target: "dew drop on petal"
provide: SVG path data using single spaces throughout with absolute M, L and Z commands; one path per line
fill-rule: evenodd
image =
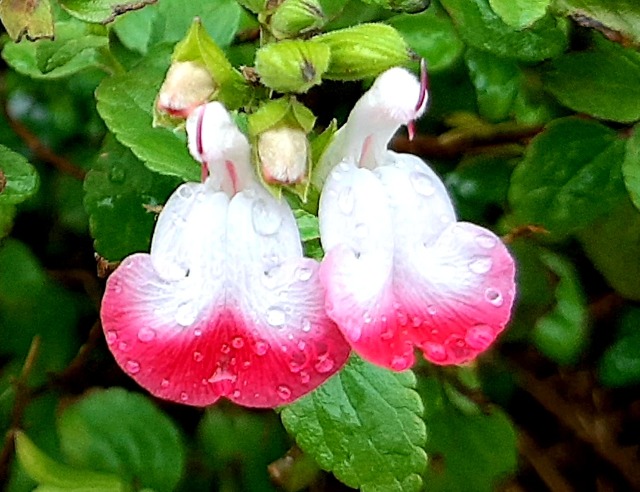
M 196 362 L 200 362 L 202 361 L 204 357 L 202 353 L 197 351 L 196 350 L 193 354 L 193 360 Z
M 492 262 L 491 258 L 483 257 L 484 258 L 479 258 L 472 261 L 469 265 L 469 270 L 476 274 L 483 274 L 488 273 L 492 266 Z
M 412 185 L 416 192 L 421 194 L 425 196 L 430 196 L 434 194 L 436 189 L 431 179 L 426 175 L 421 172 L 413 172 L 410 178 Z
M 150 342 L 156 337 L 156 333 L 153 329 L 145 327 L 142 327 L 138 332 L 138 340 L 145 343 Z
M 432 343 L 427 343 L 422 346 L 426 359 L 436 362 L 444 362 L 447 358 L 447 352 L 444 346 L 440 344 Z
M 202 330 L 200 329 L 195 329 L 194 332 L 194 336 L 196 337 L 200 337 L 202 334 Z
M 413 327 L 417 328 L 421 326 L 422 324 L 422 320 L 420 317 L 416 316 L 412 318 L 412 323 Z
M 188 186 L 183 186 L 179 189 L 178 193 L 181 198 L 187 199 L 193 196 L 193 192 L 191 188 Z
M 193 305 L 189 302 L 185 302 L 179 306 L 176 312 L 175 317 L 175 321 L 180 325 L 184 327 L 189 326 L 194 323 L 198 315 L 197 311 Z
M 259 199 L 252 205 L 252 219 L 254 230 L 258 233 L 265 236 L 271 235 L 277 232 L 282 222 L 282 218 L 275 207 L 270 207 L 263 199 Z
M 106 340 L 109 345 L 110 345 L 114 344 L 117 340 L 118 336 L 116 331 L 114 330 L 108 330 L 106 334 Z
M 340 210 L 343 214 L 348 215 L 352 213 L 354 207 L 355 201 L 354 195 L 352 189 L 348 187 L 341 190 L 338 196 L 337 200 L 338 206 Z
M 334 361 L 326 355 L 318 357 L 318 361 L 314 366 L 317 371 L 322 374 L 330 372 L 334 366 Z
M 166 378 L 162 380 L 161 385 L 162 388 L 168 388 L 170 384 L 170 381 Z
M 481 235 L 476 238 L 476 242 L 482 247 L 486 249 L 490 249 L 494 248 L 497 244 L 497 239 L 489 235 L 484 234 L 482 235 Z
M 387 325 L 382 331 L 380 335 L 380 338 L 384 341 L 391 340 L 394 336 L 394 332 L 393 327 L 391 327 Z
M 301 322 L 301 327 L 303 332 L 307 333 L 311 331 L 311 327 L 312 327 L 311 323 L 308 319 L 304 318 Z
M 231 349 L 229 345 L 225 343 L 223 345 L 222 343 L 220 350 L 223 354 L 227 354 L 229 353 Z
M 292 373 L 297 373 L 301 371 L 307 363 L 307 359 L 304 353 L 298 352 L 293 352 L 288 362 L 289 368 Z
M 394 356 L 391 362 L 391 368 L 395 370 L 400 371 L 404 370 L 408 368 L 410 363 L 410 359 L 408 357 L 395 355 L 397 356 Z
M 288 386 L 284 385 L 279 385 L 277 388 L 277 393 L 279 397 L 283 400 L 287 400 L 291 398 L 291 390 Z
M 310 377 L 309 373 L 305 371 L 301 371 L 300 374 L 300 378 L 302 383 L 305 384 L 309 383 L 310 379 Z
M 240 349 L 244 347 L 244 339 L 241 337 L 236 337 L 232 339 L 232 346 L 236 349 Z
M 428 315 L 429 314 L 433 316 L 437 314 L 437 308 L 433 305 L 428 305 L 427 308 Z
M 492 288 L 488 288 L 485 292 L 485 299 L 494 306 L 499 307 L 503 305 L 504 299 L 501 293 L 498 289 Z
M 306 345 L 305 341 L 299 341 L 297 345 L 297 346 L 300 351 L 304 351 L 306 347 Z
M 234 390 L 232 394 L 233 397 L 237 399 L 238 398 L 242 395 L 241 394 L 240 390 Z
M 119 350 L 124 352 L 129 350 L 129 346 L 127 342 L 126 342 L 123 341 L 118 344 L 118 348 Z
M 257 340 L 255 343 L 253 348 L 255 353 L 259 356 L 262 356 L 266 354 L 269 348 L 269 344 L 266 341 L 262 340 Z
M 272 326 L 277 327 L 284 325 L 286 318 L 285 312 L 281 308 L 277 307 L 272 307 L 267 310 L 266 317 L 267 323 Z
M 465 341 L 468 346 L 476 350 L 484 350 L 492 344 L 495 338 L 494 331 L 491 327 L 485 324 L 480 324 L 474 326 L 468 330 L 465 336 Z
M 180 396 L 180 400 L 184 402 L 188 401 L 189 397 L 187 393 L 185 392 L 181 392 Z
M 313 273 L 312 269 L 308 267 L 299 267 L 296 271 L 296 276 L 298 280 L 303 281 L 308 281 L 311 277 Z
M 129 360 L 125 365 L 125 367 L 126 371 L 133 375 L 137 374 L 140 370 L 140 363 L 134 360 Z
M 242 363 L 242 367 L 245 369 L 247 369 L 251 366 L 251 362 L 248 360 L 247 360 Z

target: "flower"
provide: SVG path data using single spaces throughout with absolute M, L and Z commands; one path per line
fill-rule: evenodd
M 334 137 L 319 164 L 319 180 L 327 176 L 320 200 L 319 219 L 322 245 L 326 253 L 320 270 L 321 281 L 326 289 L 326 309 L 357 353 L 370 362 L 396 370 L 404 370 L 414 363 L 414 346 L 420 348 L 427 359 L 437 364 L 460 364 L 471 360 L 491 345 L 508 321 L 515 294 L 514 263 L 507 249 L 491 231 L 469 223 L 458 222 L 450 199 L 442 182 L 424 162 L 415 156 L 387 151 L 387 144 L 401 124 L 407 124 L 422 114 L 427 103 L 426 74 L 421 83 L 403 69 L 393 68 L 380 75 L 371 88 L 356 104 L 346 123 Z
M 222 397 L 249 407 L 272 407 L 291 402 L 315 388 L 341 368 L 348 358 L 350 348 L 337 328 L 324 311 L 324 291 L 319 281 L 318 263 L 303 256 L 296 222 L 288 205 L 275 199 L 256 180 L 250 168 L 248 143 L 220 103 L 210 103 L 195 110 L 188 119 L 189 146 L 194 156 L 208 167 L 210 175 L 204 183 L 184 183 L 172 194 L 159 216 L 152 240 L 150 253 L 136 253 L 126 258 L 108 280 L 102 304 L 101 317 L 108 344 L 118 364 L 142 386 L 158 397 L 195 406 L 210 405 Z

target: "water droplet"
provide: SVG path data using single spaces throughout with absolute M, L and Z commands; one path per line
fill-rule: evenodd
M 299 267 L 296 271 L 296 277 L 301 281 L 308 281 L 311 277 L 313 273 L 312 269 L 308 267 Z
M 168 388 L 170 384 L 170 381 L 166 378 L 162 380 L 161 385 L 162 388 Z
M 474 326 L 468 330 L 465 336 L 465 341 L 468 346 L 476 350 L 484 350 L 492 344 L 495 338 L 494 331 L 490 326 L 484 324 L 480 324 Z
M 262 356 L 266 354 L 269 348 L 269 344 L 266 341 L 262 340 L 257 340 L 254 345 L 254 351 L 257 355 Z
M 236 349 L 240 349 L 244 347 L 244 339 L 241 337 L 234 337 L 232 341 L 232 346 Z
M 333 360 L 326 355 L 318 357 L 318 361 L 315 365 L 315 368 L 318 372 L 323 374 L 331 371 L 335 365 Z
M 108 330 L 106 334 L 106 340 L 109 345 L 111 345 L 115 343 L 118 337 L 117 332 L 114 330 Z
M 121 351 L 127 351 L 129 350 L 129 346 L 127 342 L 126 342 L 123 341 L 118 344 L 118 349 Z
M 381 339 L 384 340 L 389 340 L 393 338 L 395 334 L 393 329 L 394 328 L 389 326 L 385 326 L 380 335 Z
M 414 172 L 411 176 L 411 182 L 413 187 L 415 191 L 425 196 L 430 196 L 434 194 L 436 190 L 431 178 L 421 172 Z
M 175 320 L 179 325 L 184 326 L 189 326 L 194 323 L 197 317 L 198 313 L 194 306 L 190 302 L 185 302 L 179 306 L 176 312 L 175 316 Z
M 398 323 L 402 326 L 406 326 L 408 323 L 408 318 L 406 314 L 402 311 L 397 309 L 396 313 L 396 317 L 398 321 Z
M 428 305 L 427 308 L 427 312 L 432 316 L 437 314 L 437 308 L 433 305 Z
M 126 177 L 126 171 L 122 168 L 118 166 L 114 166 L 109 172 L 109 179 L 114 183 L 122 183 L 125 181 Z
M 444 362 L 447 358 L 447 352 L 444 346 L 440 344 L 428 342 L 423 347 L 424 354 L 427 359 L 434 362 Z
M 304 351 L 306 347 L 306 345 L 305 341 L 299 341 L 297 345 L 298 349 L 302 351 Z
M 307 363 L 307 359 L 304 353 L 298 352 L 293 352 L 288 362 L 289 367 L 292 373 L 297 373 L 301 371 Z
M 201 362 L 204 358 L 203 354 L 201 352 L 195 351 L 193 354 L 193 358 L 195 362 Z
M 134 360 L 129 360 L 125 365 L 125 367 L 126 371 L 133 375 L 137 374 L 140 370 L 140 363 Z
M 355 233 L 356 237 L 362 239 L 366 238 L 369 234 L 369 227 L 365 224 L 360 224 L 356 225 L 355 229 Z
M 247 369 L 251 366 L 251 362 L 248 360 L 247 360 L 242 363 L 242 367 L 245 369 Z
M 266 317 L 267 323 L 274 327 L 278 327 L 284 325 L 286 318 L 285 312 L 281 308 L 277 307 L 272 307 L 267 310 Z
M 277 393 L 280 398 L 284 400 L 287 400 L 291 398 L 291 390 L 288 386 L 284 385 L 279 385 L 277 388 Z
M 222 344 L 220 350 L 223 354 L 227 354 L 229 353 L 231 349 L 229 345 L 225 343 L 226 344 Z
M 344 161 L 341 161 L 338 168 L 339 168 L 340 171 L 345 172 L 349 171 L 350 167 L 348 163 Z
M 391 368 L 395 370 L 400 371 L 404 370 L 408 368 L 410 364 L 410 360 L 408 357 L 404 356 L 400 356 L 396 355 L 397 356 L 394 356 L 391 362 Z
M 305 384 L 309 383 L 310 379 L 310 377 L 309 373 L 305 371 L 301 371 L 300 374 L 300 378 L 302 383 Z
M 353 210 L 355 202 L 353 191 L 350 187 L 346 187 L 340 191 L 337 201 L 339 209 L 341 210 L 341 212 L 347 215 L 351 214 Z
M 200 337 L 202 334 L 202 330 L 200 329 L 195 329 L 194 332 L 194 336 L 196 337 Z
M 483 234 L 479 236 L 476 238 L 477 244 L 486 249 L 490 249 L 494 248 L 497 244 L 497 239 L 491 236 Z
M 476 259 L 469 264 L 470 271 L 476 274 L 483 274 L 488 273 L 492 266 L 492 261 L 490 257 L 486 257 Z
M 494 306 L 499 307 L 503 305 L 504 299 L 500 291 L 494 288 L 488 288 L 485 292 L 485 299 Z
M 138 331 L 138 335 L 137 336 L 140 341 L 146 343 L 151 341 L 156 338 L 156 333 L 153 329 L 145 327 L 143 327 Z
M 422 324 L 422 319 L 417 316 L 416 316 L 412 318 L 412 324 L 414 328 L 417 328 L 421 326 Z
M 188 401 L 189 397 L 187 393 L 185 392 L 181 392 L 180 396 L 180 400 L 184 402 Z
M 256 232 L 262 235 L 271 235 L 277 232 L 281 225 L 282 219 L 275 206 L 269 206 L 266 201 L 262 199 L 258 199 L 252 206 L 252 218 L 253 226 Z
M 192 197 L 193 195 L 193 191 L 190 186 L 181 186 L 179 189 L 178 193 L 181 198 L 187 199 Z
M 232 394 L 233 397 L 237 399 L 238 398 L 242 395 L 241 394 L 240 390 L 234 390 Z

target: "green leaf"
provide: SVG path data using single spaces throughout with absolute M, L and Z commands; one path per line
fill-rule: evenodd
M 160 175 L 151 171 L 125 147 L 116 142 L 114 138 L 108 138 L 94 166 L 85 179 L 85 208 L 90 217 L 91 234 L 95 241 L 95 249 L 100 255 L 110 260 L 119 260 L 134 252 L 148 251 L 156 215 L 149 209 L 158 207 L 165 203 L 169 194 L 180 184 L 177 179 Z
M 640 256 L 640 213 L 627 199 L 620 206 L 587 228 L 581 231 L 578 236 L 587 254 L 595 266 L 604 276 L 611 286 L 624 296 L 632 300 L 640 301 Z
M 33 78 L 55 79 L 69 76 L 90 68 L 99 68 L 107 72 L 113 71 L 112 62 L 108 59 L 105 51 L 108 45 L 108 39 L 106 35 L 98 35 L 92 32 L 84 23 L 74 20 L 57 23 L 55 40 L 40 40 L 33 43 L 7 43 L 3 49 L 2 56 L 13 69 L 20 73 Z
M 426 450 L 431 459 L 425 477 L 425 490 L 432 492 L 465 492 L 471 490 L 475 492 L 491 492 L 497 489 L 498 481 L 517 469 L 517 437 L 514 427 L 505 413 L 496 408 L 489 413 L 463 413 L 448 399 L 440 382 L 430 378 L 423 381 L 421 391 L 424 399 L 426 410 L 425 420 L 429 434 Z
M 42 38 L 53 38 L 54 32 L 54 25 L 51 7 L 49 0 L 32 0 L 30 1 L 4 1 L 0 2 L 0 19 L 10 37 L 15 41 L 20 41 L 23 36 L 32 41 Z
M 560 364 L 573 364 L 577 361 L 588 343 L 588 314 L 585 296 L 582 290 L 579 278 L 572 264 L 561 257 L 547 252 L 543 252 L 540 259 L 559 280 L 555 290 L 555 305 L 552 311 L 539 319 L 536 323 L 532 334 L 533 340 L 540 351 L 553 360 Z
M 506 58 L 513 58 L 530 62 L 542 60 L 556 56 L 563 52 L 567 45 L 567 24 L 563 19 L 559 19 L 547 14 L 528 29 L 518 30 L 508 25 L 491 9 L 488 0 L 441 0 L 442 4 L 449 13 L 457 27 L 460 35 L 470 46 Z
M 426 437 L 424 424 L 420 418 L 423 408 L 419 397 L 413 389 L 416 381 L 412 372 L 396 373 L 371 365 L 354 356 L 343 370 L 314 392 L 283 409 L 281 416 L 286 429 L 292 434 L 303 451 L 313 456 L 322 468 L 333 472 L 339 480 L 351 487 L 359 488 L 364 492 L 419 491 L 422 486 L 421 474 L 424 470 L 427 459 L 423 449 Z
M 145 6 L 156 2 L 158 0 L 60 0 L 60 5 L 71 15 L 85 22 L 106 24 L 113 21 L 119 16 L 129 11 L 141 9 Z
M 300 233 L 301 241 L 304 242 L 320 238 L 318 218 L 314 215 L 307 212 L 301 209 L 295 209 L 294 213 Z
M 554 7 L 568 15 L 580 17 L 588 21 L 591 26 L 599 28 L 598 23 L 609 29 L 621 32 L 629 37 L 636 42 L 640 42 L 640 4 L 635 0 L 616 0 L 614 4 L 609 0 L 555 0 Z
M 640 210 L 640 123 L 634 127 L 631 137 L 627 140 L 625 157 L 622 166 L 622 171 L 624 178 L 625 185 L 631 199 L 636 207 Z
M 527 148 L 523 161 L 518 165 L 512 176 L 509 198 L 518 224 L 540 224 L 554 234 L 560 236 L 582 229 L 617 205 L 626 195 L 621 172 L 625 143 L 614 131 L 596 122 L 575 118 L 564 118 L 551 122 L 540 135 L 535 137 Z
M 598 365 L 598 371 L 599 377 L 603 384 L 610 387 L 621 387 L 640 383 L 640 309 L 632 307 L 622 312 L 618 322 L 616 341 L 603 353 Z
M 415 15 L 403 14 L 390 18 L 386 22 L 397 29 L 412 49 L 420 56 L 428 61 L 428 68 L 431 73 L 447 69 L 459 59 L 464 49 L 464 45 L 459 36 L 449 17 L 433 8 L 429 8 L 424 12 Z
M 166 129 L 153 127 L 153 108 L 155 99 L 169 64 L 170 55 L 168 46 L 161 46 L 154 50 L 138 65 L 129 72 L 103 80 L 96 92 L 98 110 L 108 127 L 120 142 L 131 149 L 136 156 L 143 161 L 148 168 L 159 173 L 177 176 L 186 181 L 198 181 L 200 177 L 200 167 L 188 152 L 185 139 Z
M 13 205 L 0 203 L 0 239 L 8 235 L 11 231 L 16 214 L 16 207 Z
M 576 111 L 587 113 L 598 118 L 622 122 L 632 122 L 640 119 L 640 53 L 630 48 L 625 48 L 615 43 L 602 40 L 598 42 L 596 48 L 586 51 L 569 53 L 554 60 L 544 79 L 546 88 L 564 105 Z
M 34 167 L 21 155 L 1 145 L 0 146 L 0 205 L 12 205 L 17 204 L 25 200 L 31 196 L 37 191 L 39 183 L 39 177 Z
M 530 26 L 545 15 L 552 0 L 488 0 L 494 12 L 507 24 L 517 29 L 522 29 Z
M 153 28 L 157 15 L 157 3 L 138 10 L 128 12 L 122 16 L 118 16 L 112 26 L 112 28 L 124 46 L 133 51 L 136 51 L 144 55 L 148 50 Z
M 97 492 L 113 492 L 126 490 L 123 483 L 114 475 L 79 469 L 58 463 L 42 451 L 22 432 L 18 432 L 15 437 L 16 453 L 19 462 L 25 469 L 30 477 L 40 484 L 53 487 L 57 487 L 64 490 L 91 490 Z
M 61 449 L 72 465 L 115 474 L 137 488 L 148 487 L 160 492 L 173 490 L 182 476 L 185 463 L 185 451 L 181 436 L 174 422 L 153 405 L 150 400 L 140 394 L 128 392 L 120 387 L 106 390 L 95 390 L 65 409 L 58 422 Z

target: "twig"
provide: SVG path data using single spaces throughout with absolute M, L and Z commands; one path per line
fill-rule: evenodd
M 533 467 L 539 476 L 545 483 L 551 492 L 574 492 L 573 488 L 562 475 L 552 461 L 545 454 L 544 450 L 540 449 L 539 447 L 526 431 L 520 428 L 518 432 L 519 440 L 519 449 L 520 453 Z
M 23 415 L 31 399 L 32 393 L 28 383 L 28 379 L 39 355 L 40 349 L 40 336 L 35 336 L 32 341 L 29 351 L 26 357 L 20 374 L 13 384 L 15 391 L 15 399 L 11 415 L 10 427 L 5 436 L 3 447 L 0 453 L 0 483 L 7 483 L 11 461 L 15 451 L 14 439 L 15 431 L 20 429 Z

